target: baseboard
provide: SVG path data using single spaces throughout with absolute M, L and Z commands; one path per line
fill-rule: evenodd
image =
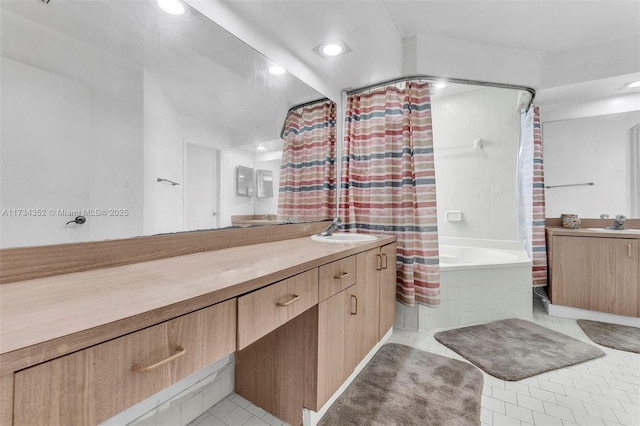
M 583 319 L 610 323 L 635 327 L 640 327 L 640 318 L 619 315 L 600 312 L 552 304 L 547 301 L 542 300 L 543 305 L 550 316 L 562 317 L 572 319 Z
M 389 340 L 393 332 L 393 328 L 392 326 L 383 337 L 356 367 L 353 372 L 340 387 L 323 406 L 318 412 L 307 409 L 303 409 L 303 426 L 315 426 L 320 420 L 331 406 L 353 381 L 356 377 L 368 363 L 382 346 Z

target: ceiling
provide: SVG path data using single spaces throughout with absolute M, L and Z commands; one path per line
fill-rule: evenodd
M 320 98 L 321 94 L 291 75 L 273 76 L 266 71 L 272 62 L 211 21 L 191 10 L 177 18 L 161 11 L 153 0 L 52 0 L 47 5 L 38 0 L 0 0 L 2 38 L 0 52 L 4 57 L 99 87 L 117 98 L 142 89 L 134 86 L 142 71 L 151 76 L 181 115 L 230 129 L 238 140 L 248 142 L 278 139 L 287 109 L 294 105 Z
M 489 1 L 485 0 L 275 0 L 187 0 L 191 3 L 217 2 L 223 4 L 249 26 L 282 47 L 316 73 L 331 86 L 346 89 L 364 86 L 404 75 L 402 49 L 403 41 L 418 35 L 428 35 L 517 50 L 538 59 L 591 46 L 598 43 L 635 37 L 640 40 L 640 0 L 623 1 L 563 0 L 546 1 L 530 0 Z M 314 52 L 314 48 L 331 39 L 344 40 L 353 52 L 338 58 L 322 58 Z

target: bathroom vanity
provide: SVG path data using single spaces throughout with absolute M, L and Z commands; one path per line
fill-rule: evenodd
M 640 317 L 640 232 L 607 230 L 602 227 L 568 229 L 557 226 L 546 227 L 549 266 L 549 288 L 548 293 L 551 304 L 631 317 Z
M 381 236 L 374 241 L 338 243 L 312 241 L 308 234 L 289 239 L 231 247 L 125 265 L 7 283 L 1 286 L 1 424 L 31 425 L 40 424 L 96 424 L 105 420 L 230 353 L 236 352 L 236 392 L 291 424 L 302 424 L 302 407 L 317 411 L 349 376 L 355 367 L 392 327 L 395 320 L 395 237 Z

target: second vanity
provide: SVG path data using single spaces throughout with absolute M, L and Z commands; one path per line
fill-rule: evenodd
M 590 229 L 569 229 L 558 226 L 548 226 L 546 230 L 549 265 L 549 296 L 552 304 L 556 305 L 630 317 L 640 317 L 640 232 L 631 232 L 607 230 L 603 227 Z
M 366 355 L 388 333 L 395 320 L 395 237 L 380 236 L 374 241 L 333 244 L 314 241 L 308 236 L 230 248 L 12 283 L 1 285 L 1 351 L 2 424 L 97 424 L 229 354 L 236 353 L 236 392 L 290 424 L 301 424 L 303 407 L 317 412 L 324 405 Z

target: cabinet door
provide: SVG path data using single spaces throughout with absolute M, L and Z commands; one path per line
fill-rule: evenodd
M 553 240 L 553 299 L 554 304 L 629 316 L 638 316 L 638 239 L 555 236 Z
M 368 351 L 365 344 L 366 316 L 366 298 L 365 287 L 362 282 L 359 282 L 345 290 L 346 293 L 344 311 L 345 322 L 343 375 L 343 381 L 353 372 L 355 368 L 364 357 Z
M 362 253 L 359 253 L 356 258 L 357 270 L 356 274 L 358 283 L 362 286 L 358 307 L 364 322 L 363 336 L 364 340 L 363 345 L 363 353 L 361 358 L 371 350 L 379 340 L 380 308 L 380 292 L 379 287 L 380 273 L 379 269 L 382 264 L 382 258 L 380 255 L 380 249 L 376 248 Z
M 317 390 L 317 406 L 322 407 L 344 381 L 345 325 L 347 318 L 347 302 L 350 298 L 347 294 L 347 289 L 319 303 L 318 308 L 318 351 Z
M 395 243 L 381 247 L 381 269 L 379 272 L 380 311 L 379 318 L 379 333 L 378 340 L 382 338 L 387 331 L 394 325 L 395 321 L 396 293 L 396 252 L 397 244 Z

